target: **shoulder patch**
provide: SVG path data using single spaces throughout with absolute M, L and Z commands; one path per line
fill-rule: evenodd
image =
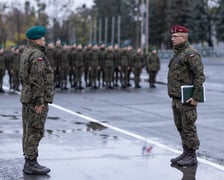
M 41 57 L 38 57 L 37 59 L 38 61 L 42 61 L 45 60 Z
M 191 58 L 195 56 L 195 54 L 190 54 L 189 57 Z

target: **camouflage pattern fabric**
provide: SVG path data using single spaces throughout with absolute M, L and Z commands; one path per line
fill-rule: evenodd
M 203 65 L 199 54 L 192 46 L 191 47 L 187 41 L 178 45 L 174 49 L 174 55 L 171 59 L 169 64 L 168 79 L 168 93 L 171 98 L 173 98 L 172 105 L 173 112 L 174 116 L 174 121 L 177 129 L 180 134 L 182 142 L 183 147 L 186 146 L 188 150 L 195 150 L 199 148 L 199 140 L 197 134 L 197 130 L 195 124 L 197 117 L 197 109 L 196 111 L 197 106 L 195 106 L 188 104 L 181 104 L 181 92 L 180 94 L 181 85 L 189 85 L 191 84 L 195 86 L 195 90 L 194 90 L 192 98 L 197 101 L 199 99 L 201 92 L 201 88 L 205 78 L 203 70 Z
M 38 154 L 38 146 L 40 141 L 43 136 L 44 130 L 44 125 L 46 120 L 48 109 L 48 103 L 53 103 L 54 89 L 54 74 L 49 62 L 43 53 L 44 48 L 36 45 L 31 42 L 30 41 L 24 50 L 21 57 L 20 70 L 20 79 L 22 86 L 21 95 L 20 99 L 22 103 L 23 107 L 22 111 L 23 125 L 23 151 L 26 158 L 31 160 L 36 158 Z M 36 105 L 45 105 L 44 110 L 39 114 L 35 113 L 35 109 L 34 109 Z
M 187 147 L 189 149 L 195 149 L 195 150 L 199 148 L 200 143 L 198 138 L 197 131 L 195 124 L 197 117 L 197 113 L 196 106 L 185 104 L 187 105 L 182 105 L 181 102 L 181 100 L 177 99 L 173 99 L 172 104 L 173 113 L 174 117 L 174 121 L 177 129 L 181 137 L 183 147 Z

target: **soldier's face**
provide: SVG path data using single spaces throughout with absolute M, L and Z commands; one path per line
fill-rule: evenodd
M 46 44 L 45 38 L 43 36 L 42 38 L 35 40 L 36 44 L 38 44 L 40 46 L 45 46 Z
M 175 33 L 171 35 L 171 39 L 173 43 L 174 46 L 182 43 L 185 42 L 185 39 L 183 34 L 181 33 Z

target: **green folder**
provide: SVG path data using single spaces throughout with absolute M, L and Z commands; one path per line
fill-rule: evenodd
M 185 102 L 193 96 L 194 86 L 192 85 L 182 85 L 181 88 L 181 102 L 183 103 L 187 103 Z M 205 102 L 206 98 L 205 100 L 205 88 L 203 84 L 202 88 L 202 92 L 201 96 L 199 100 L 199 102 Z

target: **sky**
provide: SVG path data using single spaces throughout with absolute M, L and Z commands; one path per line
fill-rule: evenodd
M 88 6 L 86 7 L 91 7 L 93 4 L 93 0 L 73 0 L 75 8 L 78 7 L 82 6 L 84 3 Z M 4 2 L 11 4 L 11 3 L 15 3 L 24 4 L 25 1 L 28 1 L 26 0 L 0 0 L 2 4 Z M 47 0 L 40 0 L 40 2 L 47 2 Z M 28 0 L 29 1 L 31 2 L 32 5 L 32 2 L 35 2 L 35 0 Z M 61 2 L 63 3 L 63 2 L 67 0 L 62 0 Z M 53 1 L 55 0 L 50 0 Z

